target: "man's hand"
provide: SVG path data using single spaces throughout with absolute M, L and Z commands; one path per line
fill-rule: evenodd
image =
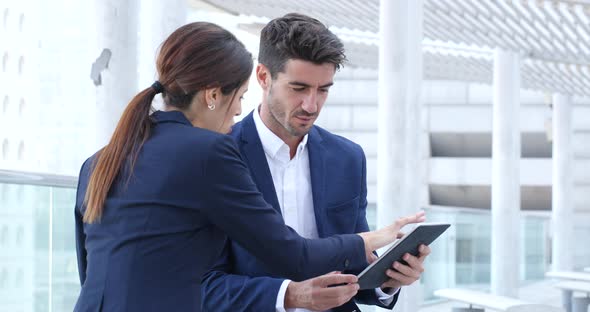
M 383 288 L 397 288 L 409 285 L 419 280 L 420 276 L 424 271 L 423 263 L 426 257 L 430 254 L 431 250 L 428 246 L 422 244 L 419 248 L 419 257 L 416 257 L 410 254 L 404 254 L 403 260 L 408 264 L 405 265 L 396 261 L 392 265 L 392 269 L 388 269 L 385 273 L 391 278 L 381 286 Z
M 316 311 L 323 311 L 340 306 L 352 299 L 356 294 L 359 288 L 356 275 L 342 274 L 338 272 L 333 272 L 328 274 L 317 277 L 300 282 L 290 282 L 287 288 L 285 296 L 285 308 L 302 308 Z

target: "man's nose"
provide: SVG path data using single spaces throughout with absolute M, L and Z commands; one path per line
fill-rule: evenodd
M 302 109 L 311 114 L 316 113 L 318 108 L 317 99 L 317 94 L 314 90 L 311 93 L 304 98 L 302 105 Z

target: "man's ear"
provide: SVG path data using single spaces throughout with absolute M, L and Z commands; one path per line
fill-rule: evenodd
M 259 63 L 256 68 L 256 77 L 259 84 L 263 90 L 267 90 L 270 87 L 272 78 L 271 74 L 268 68 L 263 64 Z

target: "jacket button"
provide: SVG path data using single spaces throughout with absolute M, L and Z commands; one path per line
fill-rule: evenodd
M 347 268 L 349 267 L 350 263 L 349 259 L 346 259 L 344 262 L 344 267 Z

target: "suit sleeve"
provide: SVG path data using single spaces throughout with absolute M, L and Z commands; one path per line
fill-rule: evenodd
M 284 279 L 280 278 L 264 277 L 253 277 L 231 274 L 233 270 L 232 264 L 234 260 L 231 251 L 231 241 L 227 240 L 221 256 L 217 262 L 204 276 L 201 287 L 202 311 L 234 312 L 245 311 L 265 311 L 274 312 L 278 293 Z
M 367 199 L 366 158 L 362 148 L 359 147 L 360 151 L 360 156 L 362 160 L 361 189 L 360 195 L 359 210 L 355 233 L 359 233 L 369 231 L 369 227 L 366 218 L 366 209 L 368 204 Z M 400 292 L 398 291 L 390 305 L 384 305 L 379 299 L 374 289 L 368 289 L 366 290 L 360 290 L 354 298 L 355 302 L 367 305 L 375 305 L 383 308 L 392 309 L 397 301 Z M 355 275 L 361 272 L 359 271 L 354 272 Z
M 83 202 L 84 194 L 85 193 L 81 188 L 81 183 L 84 165 L 85 165 L 87 161 L 82 165 L 79 176 L 78 182 L 74 218 L 75 216 L 75 234 L 76 244 L 77 260 L 79 277 L 81 286 L 83 285 L 86 279 L 87 257 L 87 253 L 85 248 L 85 244 L 86 236 L 84 232 L 83 221 L 83 217 L 81 213 L 81 203 Z
M 268 204 L 264 200 L 251 177 L 248 169 L 243 161 L 233 140 L 228 136 L 221 136 L 211 147 L 205 169 L 203 187 L 200 195 L 205 201 L 204 212 L 211 222 L 223 230 L 230 238 L 238 243 L 259 259 L 268 268 L 270 273 L 296 280 L 303 280 L 335 270 L 341 271 L 362 268 L 367 265 L 362 237 L 355 234 L 339 235 L 322 239 L 304 239 L 285 224 L 280 214 Z

